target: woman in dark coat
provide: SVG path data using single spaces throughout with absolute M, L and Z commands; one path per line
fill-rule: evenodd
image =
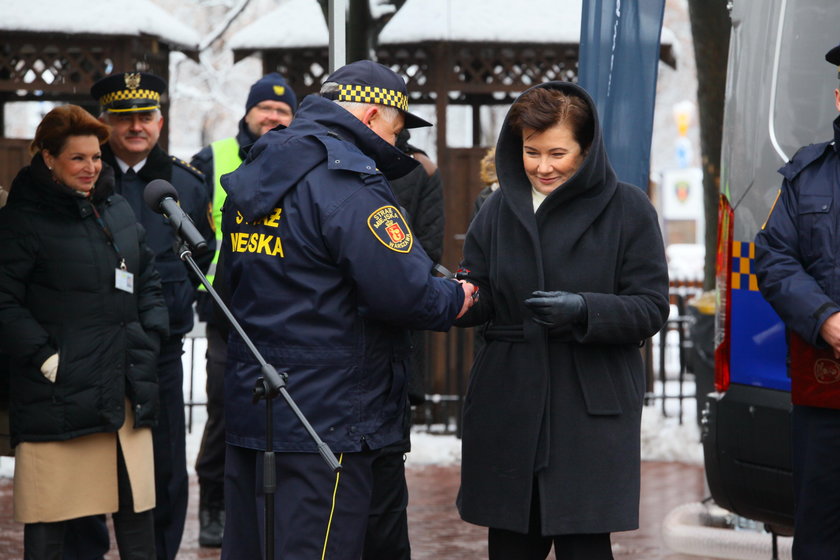
M 25 523 L 24 546 L 26 559 L 61 558 L 67 520 L 112 512 L 117 540 L 122 559 L 155 559 L 153 515 L 155 501 L 151 427 L 157 419 L 158 391 L 155 367 L 160 337 L 168 334 L 168 316 L 152 254 L 128 202 L 112 192 L 113 174 L 101 161 L 100 145 L 108 139 L 108 128 L 79 106 L 67 105 L 50 110 L 36 130 L 31 165 L 22 169 L 14 181 L 8 203 L 0 212 L 0 341 L 11 358 L 11 436 L 15 448 L 14 513 L 16 521 Z
M 639 346 L 662 327 L 669 312 L 667 267 L 656 213 L 642 189 L 618 181 L 606 157 L 594 103 L 583 89 L 570 83 L 550 82 L 526 91 L 511 107 L 497 142 L 496 164 L 500 188 L 483 205 L 468 230 L 460 276 L 480 287 L 480 301 L 457 323 L 460 327 L 486 324 L 486 345 L 475 359 L 464 404 L 462 477 L 458 505 L 463 520 L 488 527 L 490 559 L 543 560 L 554 543 L 557 558 L 611 559 L 610 532 L 637 529 L 640 476 L 640 423 L 645 381 Z

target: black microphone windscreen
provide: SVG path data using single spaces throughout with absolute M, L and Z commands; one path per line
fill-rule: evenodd
M 160 203 L 163 198 L 170 197 L 178 202 L 178 195 L 177 191 L 172 184 L 165 180 L 161 179 L 156 179 L 149 182 L 145 187 L 143 195 L 145 204 L 159 214 L 161 212 Z

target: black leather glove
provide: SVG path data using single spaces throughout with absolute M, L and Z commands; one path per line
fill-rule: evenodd
M 553 291 L 549 292 L 535 291 L 524 303 L 532 312 L 534 321 L 550 328 L 567 327 L 576 324 L 585 323 L 587 315 L 585 300 L 581 295 L 562 291 Z

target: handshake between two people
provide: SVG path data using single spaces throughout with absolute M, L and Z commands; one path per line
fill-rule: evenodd
M 478 293 L 479 289 L 476 285 L 461 279 L 455 280 L 460 284 L 464 292 L 464 299 L 461 310 L 456 317 L 456 320 L 460 318 L 475 304 L 478 299 Z

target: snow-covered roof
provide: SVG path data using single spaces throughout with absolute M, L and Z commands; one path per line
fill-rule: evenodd
M 510 0 L 407 0 L 403 6 L 384 27 L 379 36 L 379 44 L 398 44 L 431 41 L 496 42 L 511 43 L 524 42 L 537 43 L 579 43 L 582 12 L 582 0 L 530 0 L 515 7 Z M 663 44 L 673 44 L 674 34 L 664 28 L 661 37 Z
M 379 36 L 379 44 L 412 43 L 426 41 L 506 42 L 530 42 L 579 43 L 580 33 L 582 0 L 530 0 L 517 6 L 509 0 L 408 0 L 385 26 Z
M 322 11 L 317 0 L 281 0 L 282 6 L 267 14 L 252 24 L 242 29 L 232 36 L 228 42 L 229 48 L 237 50 L 246 49 L 288 48 L 322 46 L 327 46 L 329 41 L 329 31 Z
M 0 31 L 23 31 L 32 32 L 107 35 L 149 35 L 157 37 L 170 44 L 195 50 L 200 40 L 198 33 L 149 0 L 111 0 L 95 2 L 88 0 L 2 0 L 0 11 Z

